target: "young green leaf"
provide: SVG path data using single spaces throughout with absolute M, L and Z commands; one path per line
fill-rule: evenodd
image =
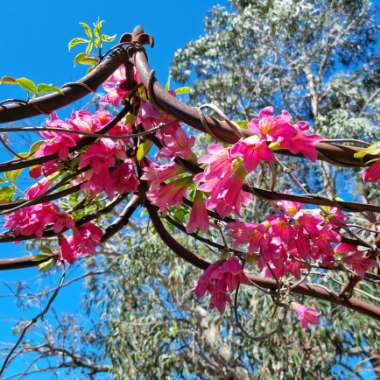
M 115 34 L 111 36 L 110 35 L 102 34 L 101 37 L 101 41 L 104 42 L 113 42 L 117 35 Z
M 52 254 L 50 253 L 44 253 L 36 255 L 35 255 L 31 257 L 32 261 L 38 262 L 39 261 L 43 261 L 52 256 Z
M 176 95 L 186 94 L 187 93 L 191 93 L 193 91 L 192 88 L 188 87 L 181 87 L 175 90 Z
M 89 25 L 83 22 L 78 23 L 83 27 L 87 36 L 91 41 L 92 38 L 92 33 L 91 29 Z
M 6 186 L 1 188 L 0 191 L 0 203 L 5 203 L 11 201 L 15 190 L 15 186 L 13 185 L 9 185 L 11 186 Z
M 91 41 L 89 41 L 88 45 L 87 45 L 85 53 L 88 55 L 92 52 L 93 47 L 94 43 Z
M 139 145 L 136 155 L 137 160 L 140 161 L 142 160 L 149 151 L 152 146 L 152 142 L 148 140 L 143 143 Z
M 94 33 L 95 37 L 99 38 L 100 40 L 101 33 L 101 29 L 103 25 L 104 20 L 99 20 L 95 23 L 94 24 Z
M 45 261 L 38 265 L 38 270 L 41 271 L 45 271 L 49 269 L 56 261 L 56 260 L 52 258 L 52 259 Z
M 31 80 L 27 78 L 23 77 L 16 79 L 17 84 L 24 89 L 29 92 L 34 94 L 35 93 L 37 92 L 37 87 L 35 83 Z
M 36 142 L 32 144 L 32 145 L 29 151 L 29 155 L 31 155 L 35 153 L 41 146 L 44 142 L 43 140 L 40 140 Z
M 90 57 L 85 53 L 79 53 L 74 59 L 74 63 L 86 65 L 92 65 L 97 63 L 97 59 L 94 57 Z
M 46 93 L 53 92 L 57 92 L 62 94 L 62 92 L 60 88 L 51 84 L 41 83 L 37 85 L 37 94 L 40 95 Z
M 170 90 L 171 80 L 171 76 L 169 75 L 168 79 L 165 86 L 166 91 L 169 91 Z
M 21 173 L 23 170 L 23 168 L 20 169 L 12 170 L 10 175 L 10 179 L 13 184 L 15 184 L 18 177 Z
M 17 80 L 13 78 L 10 76 L 3 76 L 0 80 L 0 84 L 17 84 Z
M 366 156 L 367 155 L 376 155 L 380 154 L 380 142 L 376 142 L 378 143 L 373 144 L 367 148 L 355 153 L 354 156 L 356 158 L 360 159 Z
M 79 44 L 88 43 L 89 41 L 87 39 L 79 37 L 75 38 L 73 38 L 68 44 L 68 51 L 71 51 L 71 49 Z
M 237 123 L 239 127 L 245 129 L 249 128 L 248 127 L 248 122 L 244 120 L 239 120 L 235 121 L 236 125 Z

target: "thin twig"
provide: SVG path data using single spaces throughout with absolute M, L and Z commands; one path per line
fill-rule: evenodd
M 12 356 L 18 347 L 21 343 L 29 329 L 40 319 L 42 319 L 49 310 L 53 302 L 57 296 L 64 283 L 65 277 L 66 272 L 63 266 L 63 271 L 59 282 L 57 287 L 48 301 L 44 309 L 31 319 L 25 326 L 22 330 L 17 341 L 7 355 L 0 369 L 0 376 L 2 376 L 12 358 Z

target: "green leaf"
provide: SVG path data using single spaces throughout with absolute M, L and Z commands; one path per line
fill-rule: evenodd
M 68 44 L 68 51 L 71 51 L 71 49 L 79 44 L 90 42 L 87 39 L 79 37 L 75 37 L 77 38 L 73 38 Z
M 139 145 L 136 156 L 136 159 L 140 162 L 149 151 L 152 146 L 152 142 L 148 140 L 143 143 Z
M 185 93 L 190 93 L 194 90 L 190 87 L 181 87 L 175 90 L 176 95 L 187 94 Z
M 179 329 L 177 325 L 176 324 L 173 326 L 171 326 L 168 333 L 169 337 L 174 338 L 178 335 L 179 331 Z
M 38 265 L 38 270 L 41 271 L 45 271 L 49 269 L 55 262 L 56 260 L 52 258 L 52 259 L 46 261 Z
M 41 146 L 44 142 L 45 141 L 42 140 L 38 141 L 32 144 L 32 145 L 29 152 L 30 155 L 34 154 Z
M 16 79 L 17 82 L 22 88 L 31 93 L 37 93 L 37 87 L 35 83 L 31 80 L 27 78 L 23 77 Z
M 47 257 L 52 255 L 53 253 L 52 249 L 47 245 L 42 245 L 41 244 L 40 249 L 45 255 L 43 256 Z
M 41 254 L 40 254 L 32 256 L 31 260 L 35 262 L 42 261 L 43 261 L 52 256 L 51 254 L 43 253 Z
M 237 124 L 238 124 L 239 127 L 245 129 L 249 128 L 248 127 L 248 122 L 244 120 L 239 120 L 234 122 Z
M 91 29 L 89 25 L 83 22 L 78 23 L 83 27 L 86 34 L 89 39 L 92 39 L 92 33 Z
M 373 144 L 367 148 L 358 152 L 357 151 L 354 155 L 354 157 L 360 159 L 366 156 L 367 155 L 376 155 L 380 154 L 380 142 L 376 142 L 378 143 Z
M 125 117 L 125 123 L 127 124 L 134 125 L 136 121 L 136 116 L 131 113 L 128 113 Z
M 74 59 L 74 63 L 86 65 L 92 65 L 97 63 L 97 59 L 94 57 L 90 57 L 85 53 L 79 53 Z
M 15 186 L 13 185 L 9 185 L 11 186 L 7 186 L 0 188 L 0 203 L 3 203 L 11 201 L 15 190 Z
M 94 25 L 94 33 L 95 37 L 99 38 L 100 40 L 101 33 L 101 29 L 103 25 L 104 20 L 98 20 Z
M 116 34 L 109 36 L 111 35 L 102 34 L 101 37 L 101 41 L 104 42 L 113 42 L 115 39 L 117 35 Z
M 94 41 L 94 43 L 95 47 L 99 49 L 101 46 L 101 42 L 100 38 L 96 38 Z
M 24 169 L 25 168 L 20 168 L 22 169 L 12 170 L 12 171 L 10 175 L 10 179 L 13 184 L 15 184 L 18 177 Z
M 171 80 L 171 76 L 169 75 L 168 79 L 165 86 L 166 91 L 169 91 L 170 90 Z
M 90 54 L 93 48 L 94 44 L 92 41 L 90 41 L 87 46 L 86 49 L 85 53 L 88 55 Z M 96 47 L 96 44 L 95 45 Z
M 37 94 L 40 95 L 46 93 L 53 92 L 57 92 L 62 94 L 62 92 L 60 88 L 51 84 L 41 83 L 37 85 Z
M 3 76 L 0 80 L 0 84 L 17 84 L 17 80 L 10 76 Z

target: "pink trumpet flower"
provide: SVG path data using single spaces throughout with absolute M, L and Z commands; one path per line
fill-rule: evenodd
M 320 313 L 313 307 L 307 307 L 301 304 L 293 302 L 292 305 L 293 310 L 295 311 L 303 329 L 305 329 L 311 324 L 318 325 L 320 322 L 319 317 L 320 319 Z

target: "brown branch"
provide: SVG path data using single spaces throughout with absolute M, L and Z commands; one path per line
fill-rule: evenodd
M 138 195 L 134 195 L 125 208 L 121 214 L 117 221 L 116 221 L 107 228 L 103 236 L 101 242 L 105 242 L 110 238 L 120 231 L 128 222 L 130 218 L 139 205 L 140 203 L 140 198 Z
M 122 48 L 116 49 L 107 57 L 93 70 L 87 75 L 75 83 L 70 83 L 61 87 L 61 93 L 54 93 L 33 99 L 25 103 L 16 103 L 8 105 L 4 105 L 0 106 L 0 123 L 10 122 L 38 115 L 44 113 L 50 113 L 55 110 L 61 108 L 74 102 L 89 94 L 89 88 L 95 92 L 98 87 L 122 64 L 126 62 L 128 56 L 126 50 Z
M 153 205 L 147 200 L 145 205 L 146 207 L 152 222 L 158 234 L 165 244 L 184 260 L 201 269 L 205 269 L 208 267 L 209 263 L 203 259 L 195 255 L 190 251 L 178 243 L 166 229 L 162 223 L 157 211 L 157 207 Z

